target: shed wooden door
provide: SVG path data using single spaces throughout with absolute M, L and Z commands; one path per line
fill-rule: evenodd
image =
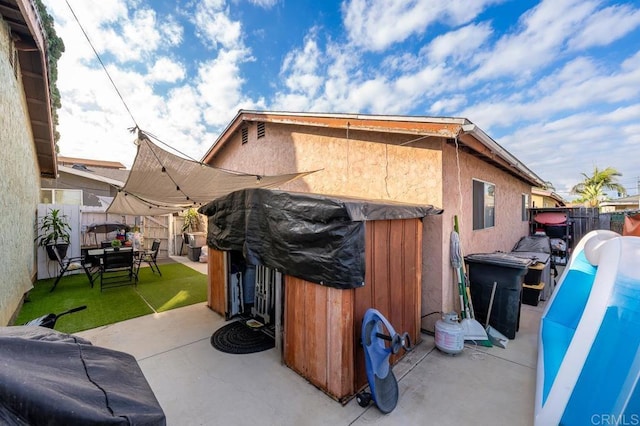
M 422 230 L 422 222 L 418 219 L 373 221 L 367 223 L 365 241 L 366 264 L 365 277 L 365 286 L 355 290 L 354 311 L 354 333 L 357 343 L 361 338 L 361 327 L 364 314 L 368 308 L 375 308 L 385 316 L 398 333 L 408 332 L 412 342 L 418 344 L 420 337 Z M 358 343 L 355 347 L 355 387 L 357 391 L 367 384 L 363 348 Z M 403 355 L 403 351 L 392 359 L 393 364 L 399 357 Z

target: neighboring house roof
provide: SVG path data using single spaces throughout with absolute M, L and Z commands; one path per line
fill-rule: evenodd
M 89 167 L 94 167 L 114 169 L 124 169 L 126 168 L 122 163 L 114 161 L 109 161 L 88 159 L 72 157 L 58 156 L 57 159 L 59 165 L 67 166 L 82 165 Z
M 600 207 L 611 206 L 629 206 L 638 207 L 640 202 L 640 193 L 639 195 L 635 195 L 604 201 L 600 203 Z
M 566 200 L 558 194 L 552 191 L 547 190 L 540 188 L 532 188 L 532 194 L 544 197 L 548 197 L 554 200 L 561 206 L 565 206 L 566 204 Z
M 57 171 L 55 144 L 49 86 L 49 81 L 46 54 L 46 41 L 40 18 L 33 1 L 25 0 L 3 0 L 0 4 L 0 13 L 10 29 L 12 38 L 17 51 L 24 90 L 37 157 L 41 175 L 47 177 L 56 177 Z
M 76 168 L 59 165 L 58 168 L 59 172 L 62 172 L 85 178 L 101 182 L 120 187 L 123 187 L 128 175 L 128 170 L 105 169 L 103 168 L 80 169 Z M 114 176 L 115 172 L 120 172 L 118 176 Z
M 257 111 L 240 110 L 203 157 L 202 162 L 208 163 L 230 138 L 237 131 L 250 122 L 268 122 L 293 125 L 344 129 L 348 132 L 356 130 L 389 133 L 399 133 L 420 136 L 405 144 L 430 137 L 440 137 L 450 139 L 452 143 L 457 143 L 461 149 L 474 155 L 534 186 L 543 186 L 544 181 L 474 124 L 465 118 L 372 115 L 329 113 Z

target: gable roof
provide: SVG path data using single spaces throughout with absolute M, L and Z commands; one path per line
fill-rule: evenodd
M 35 148 L 41 175 L 45 177 L 55 177 L 57 173 L 56 155 L 49 87 L 49 81 L 46 56 L 46 42 L 40 18 L 33 1 L 25 0 L 3 0 L 0 4 L 0 14 L 11 30 L 11 35 L 18 53 L 21 74 L 25 97 L 27 104 Z
M 76 176 L 100 182 L 108 184 L 114 186 L 118 187 L 122 187 L 128 176 L 128 171 L 124 170 L 121 172 L 125 172 L 122 176 L 116 177 L 109 176 L 108 173 L 103 173 L 108 169 L 97 170 L 99 169 L 90 169 L 82 170 L 70 167 L 59 165 L 58 168 L 60 173 L 67 173 Z
M 563 197 L 562 197 L 554 191 L 546 190 L 542 188 L 532 188 L 532 193 L 533 195 L 537 195 L 543 197 L 548 197 L 552 199 L 557 202 L 560 206 L 565 206 L 566 202 Z
M 478 157 L 500 169 L 534 186 L 544 186 L 544 181 L 515 157 L 503 148 L 483 131 L 469 120 L 464 118 L 413 116 L 398 116 L 355 114 L 303 112 L 289 112 L 240 110 L 202 158 L 203 163 L 209 163 L 219 150 L 230 140 L 234 133 L 240 129 L 247 123 L 262 122 L 317 127 L 334 128 L 375 132 L 404 134 L 425 137 L 438 137 L 447 139 L 447 143 L 458 144 L 460 149 Z
M 114 161 L 101 160 L 87 159 L 83 158 L 60 156 L 59 154 L 57 157 L 58 164 L 71 167 L 77 164 L 80 165 L 84 165 L 90 167 L 110 168 L 115 169 L 124 169 L 126 168 L 122 163 Z

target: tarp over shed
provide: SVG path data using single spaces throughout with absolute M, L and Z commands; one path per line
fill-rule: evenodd
M 130 215 L 157 215 L 177 212 L 192 207 L 196 207 L 234 191 L 246 188 L 270 188 L 280 186 L 290 181 L 306 175 L 312 172 L 295 173 L 273 176 L 263 176 L 233 172 L 216 168 L 172 154 L 152 143 L 144 133 L 139 132 L 137 143 L 138 147 L 137 154 L 125 185 L 118 193 L 106 212 Z
M 430 205 L 411 205 L 388 202 L 335 197 L 306 193 L 295 193 L 262 189 L 247 189 L 234 192 L 215 200 L 200 208 L 199 212 L 209 217 L 207 244 L 219 250 L 241 250 L 247 262 L 254 265 L 260 264 L 308 281 L 337 288 L 356 288 L 364 285 L 365 263 L 365 222 L 372 220 L 390 220 L 420 218 L 429 215 L 439 214 L 443 211 Z

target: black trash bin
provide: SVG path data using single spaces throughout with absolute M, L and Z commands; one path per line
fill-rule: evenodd
M 519 326 L 519 322 L 522 286 L 524 277 L 532 260 L 521 258 L 504 253 L 483 253 L 466 255 L 465 260 L 468 266 L 471 297 L 476 320 L 485 325 L 494 281 L 497 283 L 489 324 L 510 339 L 514 338 Z

